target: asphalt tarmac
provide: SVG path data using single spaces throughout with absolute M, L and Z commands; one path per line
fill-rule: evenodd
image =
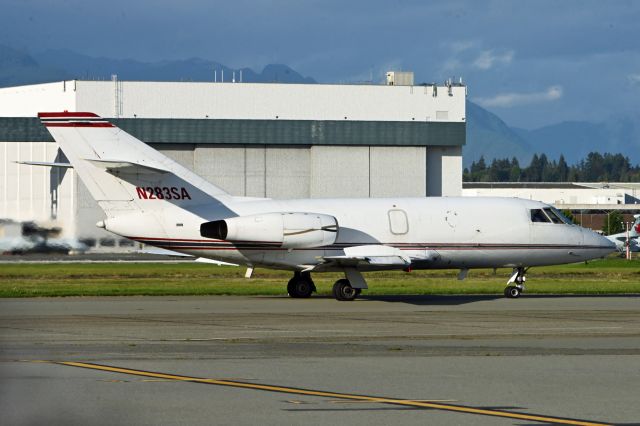
M 374 297 L 343 303 L 329 298 L 291 299 L 284 297 L 132 297 L 0 299 L 0 422 L 5 425 L 58 424 L 232 424 L 350 424 L 359 425 L 416 424 L 460 425 L 607 424 L 640 424 L 640 297 L 560 297 L 526 296 L 516 300 L 483 296 Z

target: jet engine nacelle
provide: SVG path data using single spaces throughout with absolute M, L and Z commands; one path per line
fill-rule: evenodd
M 237 217 L 203 223 L 200 228 L 200 232 L 203 237 L 236 242 L 275 243 L 278 247 L 287 248 L 313 248 L 333 244 L 336 240 L 338 232 L 338 224 L 336 218 L 329 215 L 312 213 L 292 212 L 282 213 L 278 212 Z

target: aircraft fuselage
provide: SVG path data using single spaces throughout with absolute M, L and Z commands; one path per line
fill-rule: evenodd
M 240 216 L 274 212 L 311 212 L 334 216 L 337 220 L 339 229 L 335 243 L 323 247 L 288 249 L 253 241 L 233 242 L 204 238 L 200 235 L 199 226 L 203 222 L 226 218 L 219 215 L 208 215 L 206 205 L 186 215 L 184 210 L 167 208 L 161 216 L 155 215 L 153 220 L 131 217 L 125 231 L 112 226 L 111 231 L 148 244 L 196 256 L 229 262 L 296 270 L 323 263 L 323 258 L 339 255 L 346 246 L 384 245 L 398 248 L 412 260 L 412 269 L 510 267 L 550 265 L 577 262 L 604 256 L 611 252 L 611 243 L 599 235 L 580 226 L 548 222 L 532 222 L 530 210 L 548 208 L 544 203 L 513 198 L 495 198 L 429 197 L 423 198 L 348 199 L 263 200 L 239 201 L 233 204 L 233 213 Z M 360 271 L 382 269 L 374 265 L 359 265 Z

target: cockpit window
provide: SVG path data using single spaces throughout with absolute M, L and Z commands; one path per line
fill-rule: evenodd
M 531 222 L 543 223 L 566 224 L 572 225 L 573 223 L 557 209 L 552 207 L 548 207 L 543 209 L 534 209 L 530 210 L 531 218 Z
M 561 219 L 563 223 L 570 225 L 573 225 L 574 223 L 558 209 L 552 207 L 551 209 L 555 214 L 557 216 Z
M 551 219 L 553 223 L 558 224 L 563 224 L 564 222 L 559 215 L 558 215 L 550 208 L 545 208 L 544 211 L 547 215 Z
M 534 222 L 550 223 L 552 221 L 545 214 L 542 209 L 532 209 L 531 212 L 531 221 Z

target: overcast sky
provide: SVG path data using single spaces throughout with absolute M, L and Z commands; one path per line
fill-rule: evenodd
M 321 82 L 350 82 L 381 79 L 386 70 L 414 70 L 417 82 L 440 82 L 451 76 L 462 77 L 469 86 L 469 97 L 497 114 L 510 125 L 531 128 L 566 120 L 602 121 L 613 115 L 638 115 L 640 91 L 640 1 L 454 1 L 333 1 L 273 0 L 269 1 L 151 0 L 3 0 L 0 4 L 0 43 L 34 52 L 55 48 L 65 48 L 89 55 L 152 61 L 197 57 L 217 61 L 232 67 L 249 67 L 259 70 L 268 63 L 283 63 Z

